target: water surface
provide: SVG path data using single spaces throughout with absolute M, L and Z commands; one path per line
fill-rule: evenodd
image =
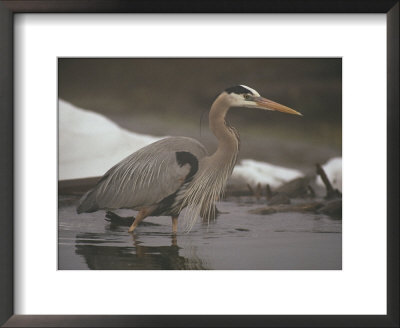
M 59 230 L 58 265 L 60 270 L 71 269 L 129 270 L 212 269 L 248 269 L 279 270 L 308 269 L 337 270 L 342 268 L 342 239 L 341 230 L 342 222 L 320 214 L 298 213 L 277 213 L 269 215 L 261 215 L 249 214 L 248 211 L 265 205 L 249 202 L 241 198 L 234 198 L 219 203 L 218 208 L 222 213 L 215 222 L 209 224 L 198 222 L 190 233 L 179 232 L 175 237 L 171 232 L 171 219 L 167 217 L 150 217 L 144 220 L 133 234 L 127 233 L 128 227 L 113 225 L 106 221 L 104 211 L 77 215 L 75 210 L 77 198 L 70 196 L 59 196 Z M 117 214 L 129 216 L 135 213 L 124 209 Z

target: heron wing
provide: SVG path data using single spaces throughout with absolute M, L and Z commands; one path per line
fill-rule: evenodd
M 198 161 L 203 157 L 207 155 L 205 148 L 197 141 L 193 139 L 184 137 L 170 137 L 151 144 L 141 149 L 127 157 L 110 169 L 101 179 L 95 187 L 82 197 L 78 208 L 78 212 L 91 212 L 100 209 L 133 208 L 137 208 L 154 205 L 158 203 L 163 199 L 177 191 L 184 182 L 189 173 L 193 173 L 192 164 L 180 162 L 177 157 L 178 153 L 185 152 L 190 153 Z

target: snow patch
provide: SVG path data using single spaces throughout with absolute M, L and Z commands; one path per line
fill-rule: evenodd
M 232 174 L 232 178 L 235 179 L 243 180 L 247 183 L 251 184 L 255 184 L 260 183 L 264 185 L 268 184 L 272 187 L 276 187 L 286 182 L 304 175 L 300 171 L 292 169 L 282 167 L 263 162 L 247 159 L 241 161 L 240 165 L 237 165 L 234 169 Z
M 333 187 L 334 188 L 340 190 L 338 191 L 342 191 L 342 158 L 340 157 L 336 157 L 330 159 L 322 166 L 325 172 Z M 322 180 L 318 175 L 316 182 L 319 186 L 324 186 Z
M 110 168 L 124 158 L 139 149 L 151 143 L 161 139 L 156 137 L 134 133 L 127 130 L 123 129 L 107 118 L 100 114 L 79 108 L 63 100 L 59 100 L 59 180 L 101 176 Z

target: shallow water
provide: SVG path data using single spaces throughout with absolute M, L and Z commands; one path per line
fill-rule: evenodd
M 149 217 L 139 225 L 134 234 L 127 233 L 127 226 L 116 226 L 105 221 L 105 211 L 77 215 L 75 209 L 77 198 L 66 196 L 59 196 L 59 234 L 58 263 L 59 269 L 93 269 L 108 270 L 125 269 L 132 270 L 143 269 L 147 270 L 168 269 L 256 269 L 279 270 L 303 269 L 340 270 L 342 266 L 342 221 L 332 219 L 324 215 L 303 213 L 277 213 L 269 215 L 261 215 L 249 214 L 248 211 L 266 205 L 247 202 L 242 197 L 220 202 L 217 207 L 222 213 L 217 220 L 209 224 L 200 222 L 196 224 L 190 233 L 178 232 L 177 236 L 171 235 L 171 219 L 167 217 Z M 133 211 L 118 211 L 119 215 L 131 216 Z

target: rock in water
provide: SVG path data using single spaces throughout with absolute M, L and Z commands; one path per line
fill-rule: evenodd
M 340 199 L 334 199 L 336 200 L 332 200 L 325 203 L 323 207 L 319 208 L 317 212 L 323 214 L 339 219 L 342 219 L 342 200 Z
M 290 198 L 299 198 L 307 196 L 309 193 L 308 186 L 312 178 L 308 177 L 301 177 L 290 181 L 284 184 L 275 190 L 276 192 L 280 193 L 284 193 Z
M 277 194 L 271 197 L 268 202 L 268 205 L 273 205 L 286 204 L 290 204 L 291 202 L 290 198 L 289 197 L 286 193 L 277 193 Z

